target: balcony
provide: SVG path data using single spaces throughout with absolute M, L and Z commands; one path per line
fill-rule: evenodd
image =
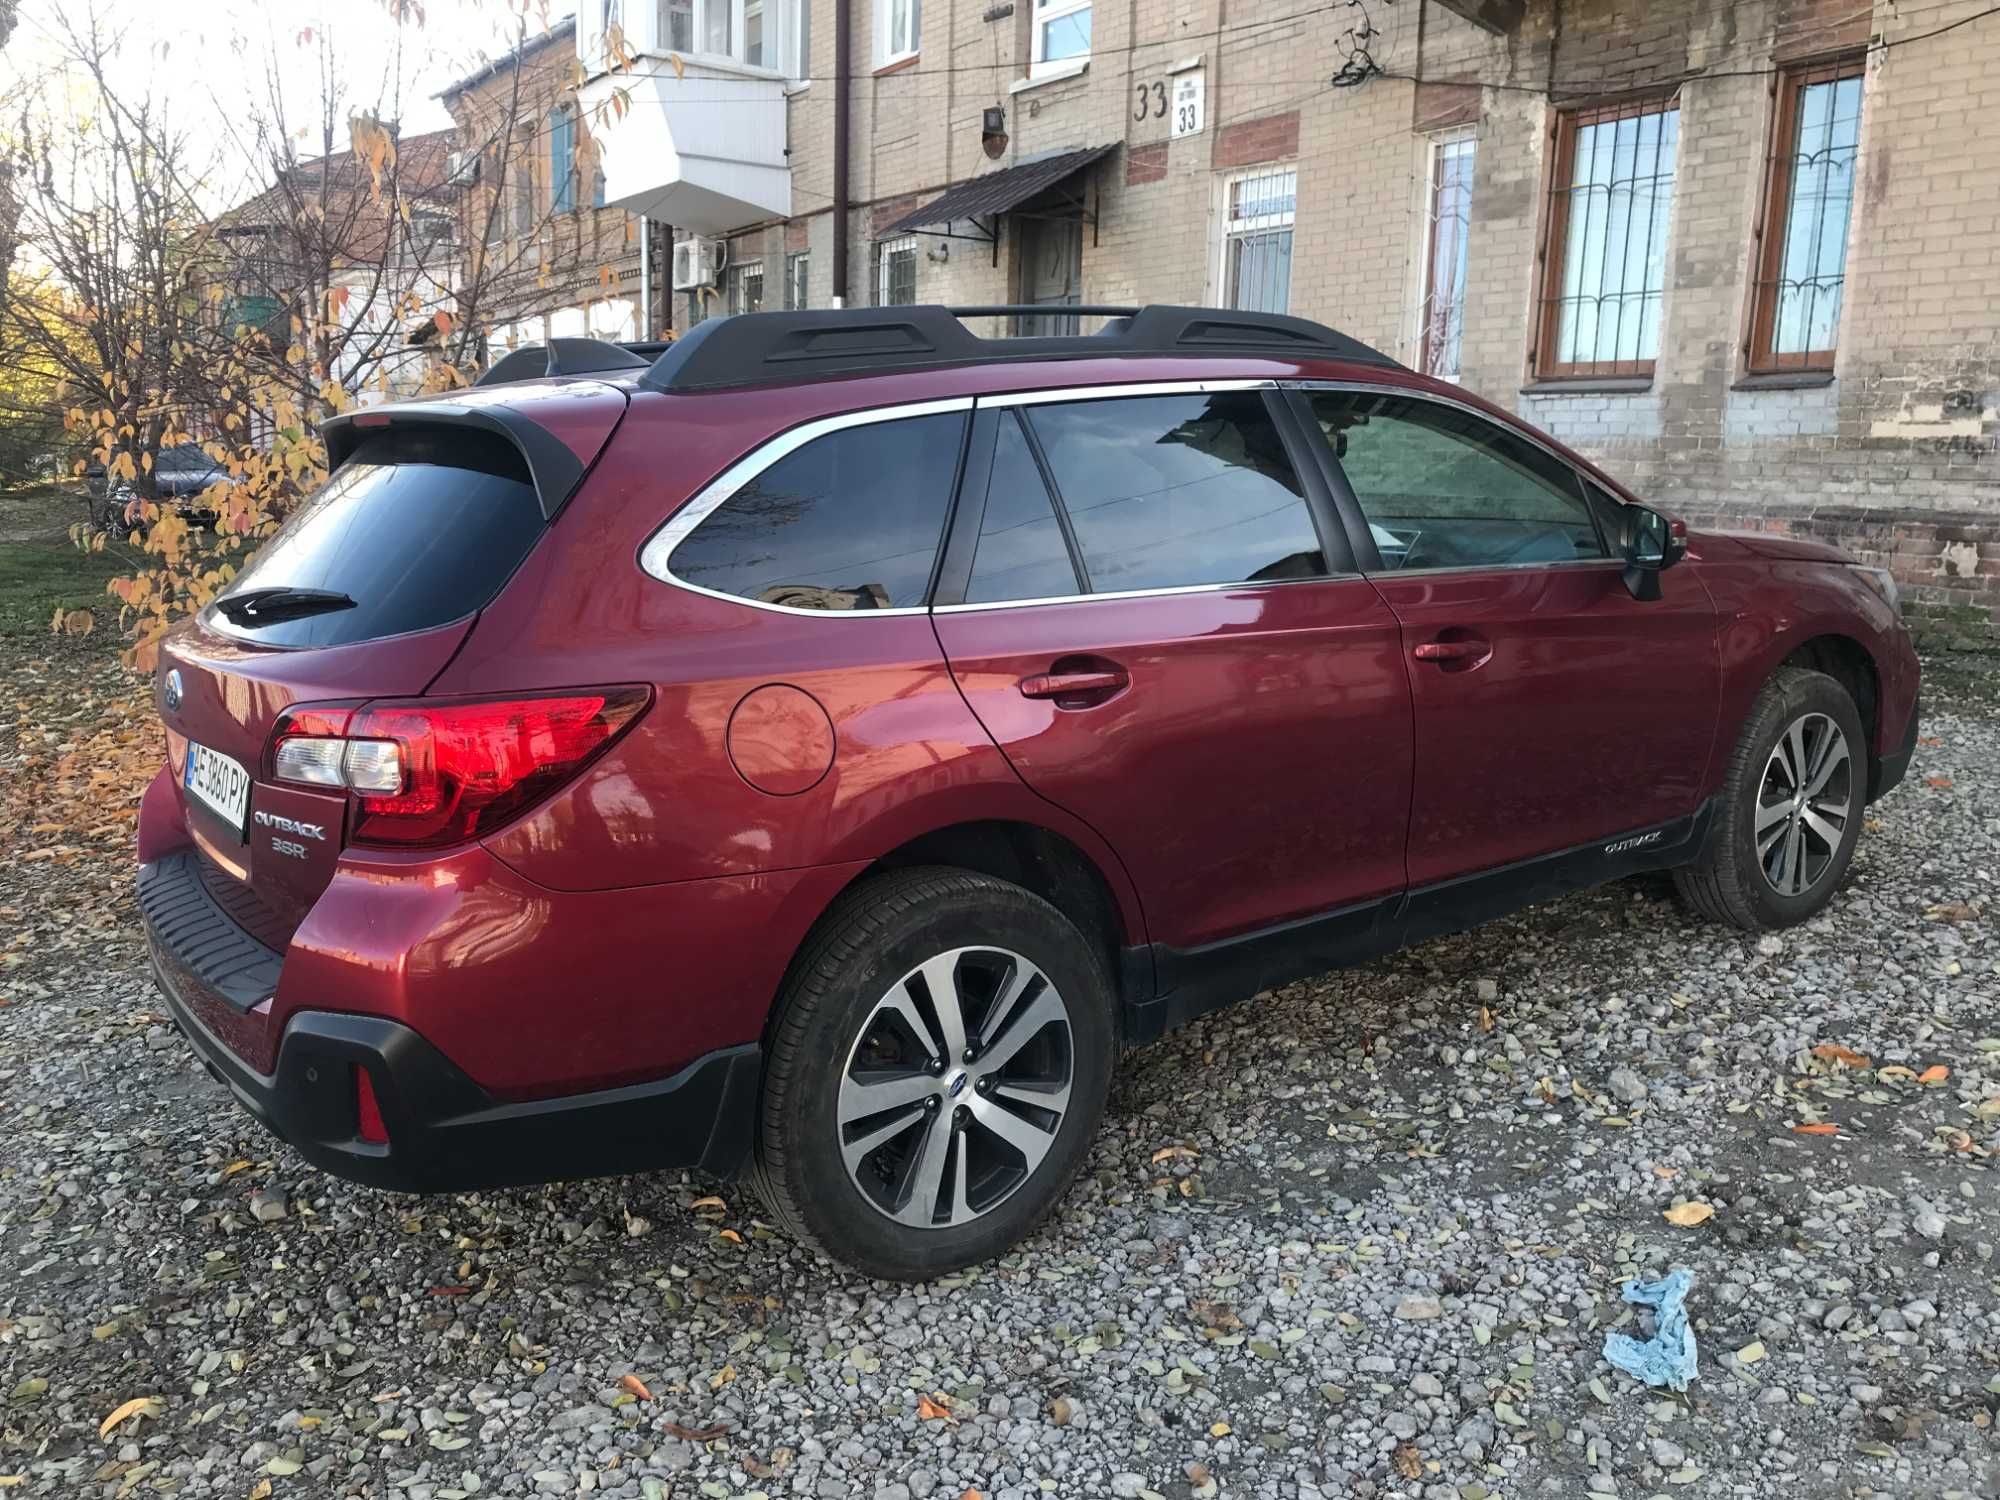
M 585 75 L 578 100 L 600 147 L 607 204 L 662 220 L 692 234 L 720 235 L 792 212 L 785 95 L 805 69 L 808 7 L 804 0 L 583 0 L 576 45 Z M 608 69 L 614 28 L 632 59 L 629 68 Z

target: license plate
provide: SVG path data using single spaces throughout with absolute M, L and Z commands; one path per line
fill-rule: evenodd
M 184 785 L 188 793 L 218 815 L 242 838 L 246 826 L 251 777 L 246 768 L 232 757 L 190 740 L 184 775 Z

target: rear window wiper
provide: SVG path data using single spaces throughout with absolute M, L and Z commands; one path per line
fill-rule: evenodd
M 238 625 L 249 625 L 355 608 L 357 602 L 345 593 L 321 589 L 285 586 L 274 586 L 247 590 L 218 598 L 213 606 Z

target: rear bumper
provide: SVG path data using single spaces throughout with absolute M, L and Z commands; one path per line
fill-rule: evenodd
M 299 1011 L 288 1021 L 272 1074 L 259 1073 L 200 1022 L 183 991 L 186 970 L 164 959 L 149 921 L 155 977 L 173 1016 L 204 1062 L 249 1113 L 321 1170 L 375 1187 L 408 1192 L 465 1191 L 675 1167 L 692 1167 L 725 1177 L 740 1171 L 750 1149 L 761 1070 L 761 1049 L 753 1043 L 710 1052 L 663 1081 L 520 1103 L 498 1102 L 411 1027 L 379 1017 L 328 1011 Z M 356 1069 L 367 1070 L 389 1138 L 387 1145 L 359 1138 Z
M 1921 714 L 1921 698 L 1913 702 L 1909 715 L 1907 727 L 1900 746 L 1895 750 L 1879 757 L 1874 768 L 1868 799 L 1872 803 L 1900 784 L 1907 774 L 1920 730 Z

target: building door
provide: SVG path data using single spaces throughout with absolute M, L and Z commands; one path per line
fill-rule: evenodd
M 1021 302 L 1049 306 L 1075 306 L 1082 301 L 1082 221 L 1078 218 L 1019 217 Z M 1016 334 L 1022 336 L 1074 335 L 1079 332 L 1077 317 L 1052 314 L 1017 318 Z

